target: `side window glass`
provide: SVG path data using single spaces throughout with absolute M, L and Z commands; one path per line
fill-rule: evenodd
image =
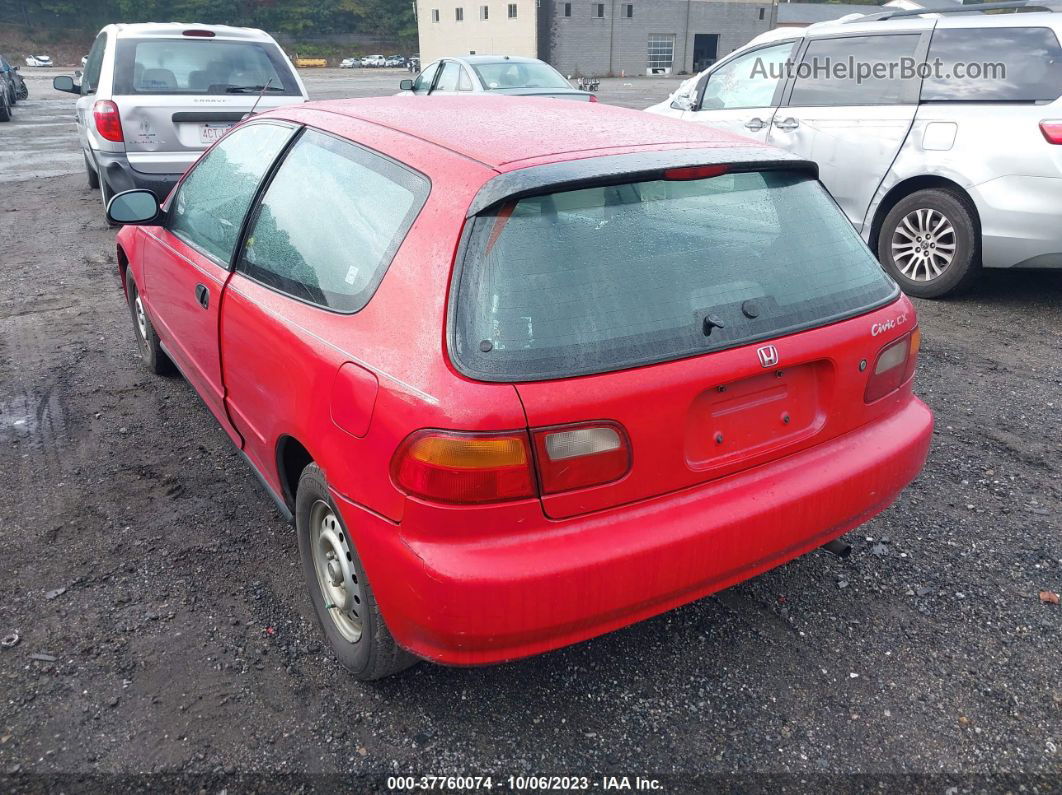
M 708 76 L 700 108 L 704 110 L 771 107 L 778 84 L 786 77 L 786 63 L 793 50 L 794 44 L 790 42 L 781 45 L 763 48 L 739 57 L 717 69 Z
M 462 70 L 460 64 L 452 61 L 446 61 L 438 82 L 435 88 L 436 91 L 457 91 L 459 79 Z
M 95 41 L 87 59 L 84 73 L 81 82 L 81 91 L 82 95 L 92 94 L 97 90 L 102 68 L 102 63 L 107 41 L 107 34 L 101 33 Z
M 927 62 L 932 65 L 940 64 L 940 68 L 923 81 L 921 97 L 923 101 L 995 102 L 1052 102 L 1062 94 L 1062 49 L 1054 32 L 1048 28 L 989 27 L 983 28 L 937 29 L 932 36 Z
M 460 71 L 460 75 L 458 85 L 458 90 L 463 92 L 472 91 L 473 87 L 471 80 L 467 71 L 463 67 Z
M 429 184 L 423 177 L 365 149 L 308 129 L 279 167 L 255 214 L 237 269 L 260 282 L 299 299 L 341 312 L 356 312 L 367 304 L 426 199 Z
M 426 67 L 415 80 L 414 87 L 414 91 L 426 91 L 430 88 L 435 75 L 439 67 L 439 63 L 435 62 Z
M 169 230 L 190 245 L 224 264 L 229 262 L 244 219 L 262 178 L 293 132 L 290 127 L 267 123 L 259 123 L 236 129 L 224 138 L 198 162 L 191 173 L 182 181 L 169 212 Z
M 858 36 L 816 40 L 810 43 L 797 70 L 797 75 L 789 102 L 789 106 L 835 106 L 892 105 L 915 101 L 908 91 L 909 86 L 915 92 L 920 78 L 913 75 L 904 77 L 902 66 L 904 61 L 912 62 L 920 39 L 920 34 Z M 867 74 L 851 74 L 851 64 Z

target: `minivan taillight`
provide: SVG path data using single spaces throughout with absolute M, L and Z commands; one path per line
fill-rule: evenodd
M 917 362 L 917 354 L 920 347 L 921 336 L 920 329 L 915 328 L 912 332 L 891 343 L 881 350 L 876 360 L 865 390 L 865 402 L 870 403 L 882 398 L 899 388 L 913 376 Z
M 119 143 L 123 142 L 124 138 L 118 107 L 112 100 L 97 100 L 93 106 L 93 115 L 96 128 L 99 134 L 106 140 Z
M 1040 122 L 1040 129 L 1045 138 L 1049 143 L 1057 145 L 1062 145 L 1062 120 L 1045 120 Z
M 399 487 L 413 495 L 435 501 L 460 504 L 486 503 L 533 497 L 535 493 L 527 432 L 487 433 L 461 433 L 449 431 L 423 430 L 411 434 L 396 451 L 392 464 L 392 476 Z
M 620 425 L 610 422 L 589 423 L 534 430 L 533 434 L 539 478 L 543 494 L 549 494 L 600 485 L 618 480 L 629 471 L 631 464 L 631 451 L 627 436 Z

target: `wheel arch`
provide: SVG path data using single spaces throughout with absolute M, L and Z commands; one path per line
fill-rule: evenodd
M 980 217 L 976 205 L 965 189 L 956 182 L 948 178 L 936 175 L 921 175 L 905 179 L 893 186 L 879 203 L 875 211 L 867 244 L 876 256 L 878 249 L 878 240 L 883 223 L 888 214 L 901 200 L 915 192 L 927 189 L 942 189 L 954 194 L 968 208 L 975 225 L 975 238 L 978 248 L 980 247 L 981 227 Z
M 123 291 L 128 297 L 127 274 L 129 263 L 129 259 L 122 245 L 118 244 L 116 248 L 116 256 L 119 274 Z
M 305 446 L 293 436 L 285 434 L 278 439 L 276 447 L 276 462 L 278 478 L 282 488 L 282 498 L 289 509 L 294 513 L 296 493 L 300 476 L 307 465 L 316 461 Z

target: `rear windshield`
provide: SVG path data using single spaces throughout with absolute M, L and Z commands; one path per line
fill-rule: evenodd
M 500 62 L 499 63 L 473 64 L 473 68 L 477 73 L 487 89 L 536 88 L 571 88 L 571 86 L 560 73 L 544 63 Z
M 261 93 L 263 89 L 271 95 L 300 95 L 299 88 L 278 47 L 269 43 L 221 40 L 205 38 L 121 40 L 118 42 L 114 94 L 232 95 Z
M 498 205 L 474 219 L 456 289 L 453 346 L 456 363 L 469 375 L 487 380 L 532 380 L 606 371 L 709 352 L 820 325 L 865 311 L 892 299 L 898 292 L 843 214 L 817 181 L 791 171 L 731 173 L 693 181 L 649 181 L 555 193 Z

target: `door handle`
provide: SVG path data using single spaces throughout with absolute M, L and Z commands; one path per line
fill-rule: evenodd
M 792 131 L 799 127 L 799 121 L 793 117 L 788 118 L 774 123 L 775 127 L 784 131 Z
M 746 122 L 744 126 L 748 129 L 752 131 L 758 131 L 764 128 L 766 125 L 764 121 L 757 117 L 755 117 Z
M 205 309 L 209 307 L 209 298 L 210 296 L 208 288 L 202 284 L 196 284 L 195 289 L 195 294 L 197 302 Z

